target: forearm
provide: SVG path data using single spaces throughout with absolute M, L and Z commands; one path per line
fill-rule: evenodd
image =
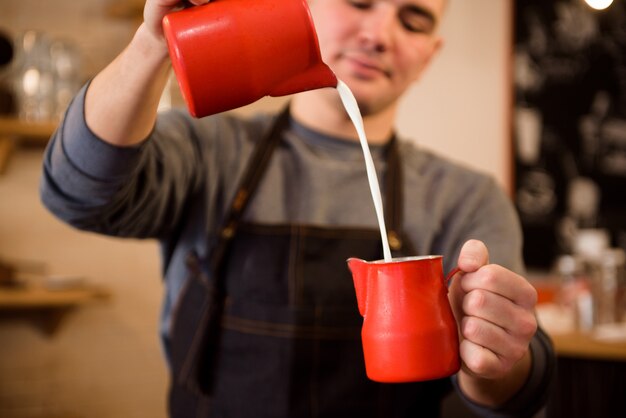
M 129 146 L 139 143 L 147 137 L 153 128 L 156 118 L 158 104 L 169 75 L 170 64 L 165 41 L 148 31 L 143 23 L 125 50 L 93 79 L 87 92 L 85 104 L 85 116 L 88 127 L 102 140 L 120 146 Z

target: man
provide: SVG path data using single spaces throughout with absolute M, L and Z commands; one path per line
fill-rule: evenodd
M 277 116 L 262 115 L 245 121 L 225 114 L 194 120 L 181 110 L 157 116 L 156 109 L 170 67 L 160 19 L 179 3 L 173 0 L 147 0 L 143 22 L 129 46 L 76 97 L 47 151 L 41 195 L 48 208 L 70 224 L 87 230 L 121 236 L 158 238 L 162 242 L 167 294 L 164 302 L 162 335 L 172 373 L 169 410 L 172 416 L 386 416 L 438 416 L 441 400 L 451 388 L 450 379 L 388 385 L 371 382 L 365 376 L 359 332 L 360 324 L 352 283 L 345 264 L 346 257 L 383 258 L 357 135 L 334 89 L 321 89 L 295 95 L 286 111 Z M 324 60 L 351 89 L 359 104 L 376 164 L 382 175 L 387 227 L 393 237 L 395 255 L 444 254 L 447 271 L 458 265 L 461 271 L 453 281 L 448 295 L 459 327 L 462 369 L 451 381 L 469 405 L 485 416 L 525 416 L 534 413 L 543 403 L 553 364 L 550 344 L 538 329 L 533 313 L 536 291 L 522 276 L 520 231 L 511 204 L 492 180 L 394 138 L 393 125 L 399 98 L 420 76 L 442 44 L 437 29 L 444 12 L 445 0 L 316 0 L 310 2 Z

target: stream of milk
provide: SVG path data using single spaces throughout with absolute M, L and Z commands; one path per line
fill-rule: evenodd
M 363 122 L 357 102 L 348 86 L 339 79 L 337 89 L 343 104 L 357 131 L 365 159 L 366 168 L 369 185 L 377 217 L 383 246 L 384 259 L 387 262 L 391 261 L 391 256 L 384 219 L 382 200 L 379 184 L 372 157 L 368 145 Z

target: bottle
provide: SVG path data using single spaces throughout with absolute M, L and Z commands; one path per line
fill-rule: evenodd
M 590 280 L 586 273 L 585 265 L 580 257 L 573 255 L 562 255 L 557 259 L 556 266 L 561 282 L 558 300 L 566 315 L 570 317 L 576 330 L 584 332 L 589 331 L 593 328 L 593 302 L 590 283 Z
M 51 120 L 53 115 L 54 103 L 53 85 L 54 81 L 51 65 L 49 45 L 50 41 L 47 35 L 41 32 L 30 30 L 19 35 L 16 42 L 17 50 L 14 86 L 17 101 L 18 115 L 22 120 L 31 121 L 44 121 Z
M 624 273 L 624 267 L 626 259 L 626 253 L 620 248 L 608 248 L 602 252 L 598 268 L 598 272 L 594 286 L 594 300 L 596 305 L 594 322 L 595 326 L 620 322 L 623 318 L 624 312 Z

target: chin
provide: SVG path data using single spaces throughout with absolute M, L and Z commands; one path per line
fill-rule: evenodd
M 362 91 L 357 87 L 353 88 L 348 84 L 357 102 L 360 111 L 363 117 L 371 115 L 379 112 L 385 107 L 380 101 L 373 98 L 369 95 L 367 91 Z
M 366 103 L 358 102 L 359 107 L 361 114 L 363 118 L 377 114 L 381 112 L 383 108 L 376 106 L 374 106 L 370 104 Z
M 359 107 L 361 113 L 363 117 L 379 113 L 389 107 L 392 103 L 380 97 L 379 92 L 389 88 L 390 87 L 381 85 L 380 80 L 374 80 L 356 75 L 351 73 L 346 76 L 336 72 L 336 76 L 348 86 L 355 98 Z M 341 103 L 338 95 L 335 96 L 340 104 Z

